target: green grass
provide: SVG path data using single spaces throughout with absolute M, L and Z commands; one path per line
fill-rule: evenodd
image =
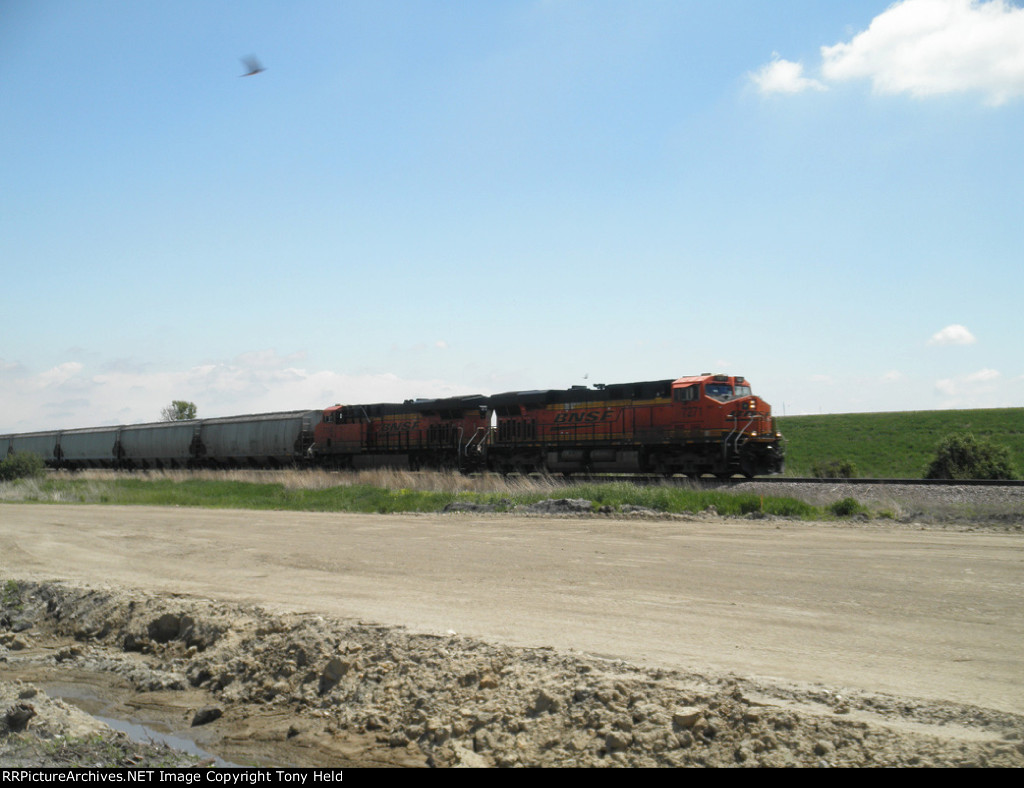
M 33 502 L 84 503 L 273 510 L 375 513 L 436 512 L 455 501 L 494 505 L 501 511 L 551 498 L 584 498 L 592 501 L 595 510 L 606 505 L 616 510 L 628 505 L 645 507 L 664 513 L 694 513 L 712 506 L 722 515 L 741 516 L 754 512 L 791 517 L 819 517 L 823 510 L 792 498 L 731 493 L 672 485 L 642 486 L 630 483 L 585 483 L 554 486 L 549 483 L 524 484 L 520 482 L 489 491 L 434 490 L 350 482 L 310 488 L 287 484 L 201 478 L 188 479 L 113 476 L 105 479 L 58 478 L 40 482 L 25 483 L 20 495 L 8 495 L 6 499 Z
M 3 585 L 0 591 L 0 607 L 8 610 L 21 611 L 23 608 L 23 603 L 21 597 L 21 589 L 19 583 L 14 580 L 7 580 Z
M 796 499 L 778 496 L 764 496 L 695 489 L 673 485 L 640 486 L 627 483 L 586 483 L 568 486 L 561 497 L 585 498 L 592 501 L 595 507 L 610 506 L 617 509 L 627 505 L 637 505 L 668 513 L 690 513 L 703 511 L 712 505 L 721 515 L 740 516 L 755 512 L 788 517 L 808 517 L 820 515 L 819 509 Z
M 923 478 L 941 440 L 951 433 L 972 433 L 1008 447 L 1018 473 L 1024 472 L 1024 408 L 932 411 L 794 416 L 777 419 L 777 423 L 787 442 L 786 476 L 811 476 L 814 464 L 840 460 L 852 461 L 861 477 L 880 478 Z

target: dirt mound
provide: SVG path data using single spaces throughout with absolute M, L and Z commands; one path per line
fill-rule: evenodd
M 213 602 L 41 584 L 8 584 L 0 619 L 0 658 L 9 676 L 33 668 L 114 674 L 140 692 L 172 697 L 189 693 L 188 725 L 201 718 L 207 750 L 242 734 L 256 740 L 271 726 L 297 748 L 316 739 L 308 765 L 380 764 L 450 766 L 730 766 L 911 765 L 1024 766 L 1024 718 L 983 709 L 912 701 L 891 697 L 778 687 L 729 677 L 705 677 L 548 650 L 498 646 L 463 637 L 421 635 L 399 628 L 268 612 Z M 331 741 L 363 747 L 347 760 L 330 749 Z M 46 716 L 28 721 L 27 731 L 42 731 Z M 18 700 L 4 695 L 4 709 Z

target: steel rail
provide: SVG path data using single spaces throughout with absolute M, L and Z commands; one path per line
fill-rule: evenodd
M 808 477 L 735 477 L 723 479 L 711 477 L 702 477 L 694 479 L 682 476 L 667 477 L 656 475 L 601 475 L 574 473 L 566 482 L 630 482 L 646 484 L 666 483 L 687 484 L 709 487 L 721 487 L 736 486 L 748 483 L 765 483 L 783 486 L 796 484 L 896 485 L 949 487 L 948 486 L 995 487 L 1024 487 L 1024 480 L 992 480 L 976 479 L 964 480 L 901 478 L 830 478 Z
M 777 484 L 837 484 L 864 485 L 905 485 L 928 486 L 1004 486 L 1009 487 L 1024 486 L 1024 481 L 1018 480 L 998 480 L 976 479 L 957 480 L 951 479 L 884 478 L 830 478 L 808 477 L 756 477 L 752 479 L 744 479 L 726 480 L 735 483 L 753 481 Z

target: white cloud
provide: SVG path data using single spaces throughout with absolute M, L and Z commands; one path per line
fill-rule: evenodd
M 969 330 L 962 325 L 956 324 L 952 324 L 942 329 L 931 337 L 928 344 L 941 346 L 948 345 L 967 345 L 974 344 L 977 340 Z
M 907 379 L 907 376 L 903 373 L 897 370 L 893 370 L 883 374 L 881 378 L 881 382 L 890 383 L 901 382 Z
M 822 77 L 827 83 L 868 78 L 876 92 L 890 94 L 905 93 L 916 97 L 979 91 L 990 105 L 998 105 L 1024 95 L 1024 10 L 1005 0 L 900 0 L 873 19 L 866 30 L 855 35 L 850 41 L 822 47 Z M 784 90 L 779 86 L 797 87 L 804 83 L 823 84 L 803 77 L 801 65 L 782 60 L 776 60 L 761 69 L 753 79 L 764 92 L 798 92 L 794 89 Z
M 971 407 L 970 403 L 986 402 L 991 404 L 980 405 L 975 403 L 972 407 L 1000 407 L 1012 404 L 1015 397 L 1014 390 L 1019 395 L 1021 387 L 1019 379 L 1004 385 L 1000 371 L 988 368 L 957 377 L 937 380 L 935 384 L 936 390 L 948 399 L 946 407 Z
M 40 374 L 36 379 L 36 383 L 39 388 L 58 387 L 66 383 L 73 378 L 83 369 L 83 364 L 76 362 L 66 362 L 50 369 Z
M 803 65 L 799 63 L 777 58 L 750 75 L 752 80 L 764 94 L 785 93 L 791 94 L 803 92 L 809 90 L 826 90 L 825 86 L 821 82 L 803 76 Z
M 968 374 L 965 379 L 970 383 L 974 382 L 991 381 L 997 380 L 1001 377 L 1001 373 L 996 370 L 986 368 L 974 373 Z

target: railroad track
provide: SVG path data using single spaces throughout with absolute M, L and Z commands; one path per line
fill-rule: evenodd
M 753 479 L 744 479 L 726 480 L 732 483 L 739 483 L 749 481 L 765 482 L 775 484 L 834 484 L 838 483 L 854 485 L 905 485 L 928 486 L 1005 486 L 1009 487 L 1024 486 L 1024 481 L 1016 480 L 986 480 L 982 479 L 962 480 L 897 478 L 893 479 L 867 478 L 767 477 L 760 477 Z
M 693 480 L 685 477 L 677 477 L 667 478 L 655 475 L 641 476 L 594 476 L 574 475 L 570 481 L 613 482 L 631 482 L 645 484 L 665 483 L 694 484 L 709 487 L 735 486 L 746 483 L 767 483 L 781 486 L 799 484 L 891 485 L 933 486 L 937 487 L 958 486 L 989 487 L 1024 487 L 1024 480 L 960 480 L 897 478 L 830 478 L 808 477 L 757 477 L 749 479 L 742 477 L 719 479 L 710 477 Z

